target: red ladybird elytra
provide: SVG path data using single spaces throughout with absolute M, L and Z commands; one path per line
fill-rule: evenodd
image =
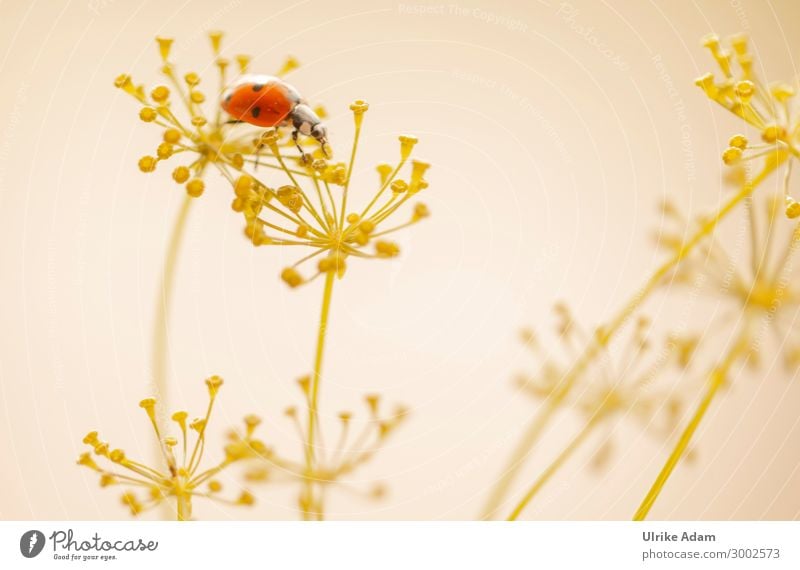
M 242 76 L 229 86 L 222 95 L 221 108 L 235 120 L 266 128 L 292 125 L 294 129 L 292 135 L 294 142 L 303 153 L 297 141 L 299 134 L 313 137 L 318 141 L 326 155 L 328 155 L 327 130 L 318 116 L 295 88 L 277 77 L 266 75 L 247 74 Z

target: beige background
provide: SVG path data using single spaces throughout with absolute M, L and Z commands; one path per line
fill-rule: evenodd
M 346 104 L 358 97 L 370 102 L 356 189 L 374 187 L 373 164 L 396 157 L 396 134 L 411 132 L 421 137 L 416 153 L 433 164 L 425 197 L 434 217 L 402 235 L 403 257 L 392 262 L 356 263 L 335 291 L 329 352 L 323 384 L 323 414 L 360 406 L 361 394 L 373 390 L 413 408 L 412 418 L 373 462 L 357 474 L 357 486 L 383 480 L 391 493 L 379 504 L 336 493 L 329 508 L 335 518 L 460 519 L 475 517 L 517 434 L 537 404 L 515 390 L 510 378 L 535 364 L 516 339 L 520 326 L 552 327 L 551 304 L 568 299 L 583 322 L 594 324 L 613 313 L 661 257 L 646 238 L 657 222 L 655 206 L 666 195 L 696 212 L 713 207 L 724 193 L 719 152 L 740 124 L 707 102 L 691 81 L 714 63 L 698 42 L 707 31 L 751 33 L 765 76 L 790 79 L 796 75 L 798 3 L 791 1 L 572 2 L 574 10 L 552 1 L 426 3 L 445 13 L 418 15 L 415 3 L 233 0 L 139 3 L 108 0 L 61 2 L 11 0 L 0 3 L 0 319 L 0 518 L 126 518 L 115 491 L 98 489 L 94 476 L 74 465 L 83 433 L 96 428 L 130 454 L 149 455 L 150 435 L 137 401 L 147 393 L 152 308 L 166 236 L 182 195 L 164 170 L 143 176 L 135 162 L 156 146 L 157 130 L 138 121 L 136 104 L 111 86 L 122 71 L 150 84 L 159 81 L 154 35 L 176 36 L 175 59 L 184 69 L 210 73 L 206 29 L 226 29 L 226 50 L 253 53 L 255 70 L 272 72 L 289 52 L 304 64 L 290 79 L 310 99 L 328 106 L 333 146 L 350 141 L 351 121 Z M 286 454 L 301 452 L 281 410 L 299 400 L 293 379 L 309 370 L 320 292 L 317 286 L 289 292 L 277 278 L 288 252 L 247 246 L 223 181 L 211 176 L 208 190 L 192 213 L 186 250 L 179 271 L 173 323 L 172 402 L 198 411 L 206 398 L 201 379 L 215 372 L 227 380 L 212 427 L 215 440 L 246 411 L 266 415 L 265 437 Z M 679 519 L 794 519 L 800 515 L 798 383 L 780 372 L 743 374 L 715 405 L 699 433 L 696 463 L 679 468 L 652 516 Z M 555 519 L 629 519 L 667 453 L 667 446 L 623 422 L 615 434 L 616 452 L 603 476 L 587 471 L 588 452 L 577 456 L 525 515 Z M 196 504 L 199 518 L 295 518 L 287 490 L 262 488 L 254 511 Z M 704 327 L 716 312 L 716 300 L 703 299 L 689 311 L 681 299 L 656 297 L 647 312 L 666 326 Z M 565 413 L 523 475 L 530 481 L 577 424 Z M 689 395 L 700 393 L 698 374 L 678 380 Z M 730 332 L 709 327 L 710 339 Z M 696 322 L 673 317 L 694 314 Z

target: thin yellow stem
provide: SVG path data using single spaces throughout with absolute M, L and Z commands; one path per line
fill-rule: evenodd
M 719 389 L 724 384 L 731 367 L 743 353 L 743 342 L 747 333 L 743 332 L 734 346 L 730 349 L 725 357 L 710 373 L 708 386 L 704 395 L 686 426 L 674 448 L 638 509 L 633 517 L 633 521 L 643 521 L 647 516 L 681 458 L 683 457 L 697 429 Z
M 309 499 L 308 505 L 313 505 L 313 493 L 314 487 L 312 478 L 315 468 L 314 438 L 318 421 L 318 401 L 322 366 L 334 280 L 336 275 L 334 271 L 327 271 L 326 276 L 318 332 L 314 368 L 310 388 L 306 456 L 306 475 L 305 479 L 307 492 Z M 304 513 L 305 518 L 312 513 Z
M 361 130 L 362 119 L 363 115 L 356 115 L 355 124 L 355 130 L 353 143 L 351 151 L 350 160 L 348 166 L 346 180 L 343 188 L 342 197 L 339 227 L 344 228 L 345 224 L 346 213 L 348 193 L 355 161 Z
M 163 265 L 161 280 L 158 291 L 153 328 L 151 361 L 152 369 L 152 391 L 159 400 L 161 410 L 168 410 L 168 390 L 169 332 L 169 318 L 174 290 L 174 281 L 181 247 L 185 233 L 189 212 L 193 198 L 186 195 L 181 206 L 171 232 Z M 161 461 L 163 452 L 162 443 L 159 436 L 156 442 L 155 455 L 157 463 Z
M 234 461 L 229 459 L 225 459 L 220 463 L 216 466 L 205 471 L 199 475 L 193 478 L 190 482 L 191 487 L 195 488 L 199 486 L 209 479 L 217 474 L 230 465 Z
M 655 290 L 664 276 L 683 261 L 693 250 L 700 243 L 711 234 L 721 220 L 725 218 L 738 204 L 751 195 L 755 187 L 763 181 L 786 157 L 782 156 L 779 160 L 768 162 L 756 178 L 744 184 L 741 190 L 733 196 L 711 217 L 704 222 L 697 231 L 673 256 L 660 266 L 614 318 L 602 329 L 598 342 L 589 344 L 582 356 L 574 366 L 568 375 L 568 385 L 571 385 L 600 351 L 627 320 Z
M 740 203 L 752 194 L 753 190 L 788 157 L 780 153 L 775 160 L 767 161 L 761 172 L 751 181 L 746 182 L 740 190 L 721 206 L 719 210 L 702 224 L 700 228 L 690 237 L 676 253 L 660 266 L 656 270 L 645 283 L 601 331 L 596 339 L 589 342 L 563 378 L 563 396 L 567 395 L 576 382 L 627 320 L 656 289 L 664 276 L 686 259 L 691 252 L 710 235 L 719 223 Z M 504 477 L 499 480 L 492 494 L 492 498 L 485 509 L 483 516 L 491 516 L 491 512 L 501 501 L 507 490 L 501 487 L 508 485 Z M 509 464 L 516 464 L 519 459 L 518 454 L 525 446 L 520 443 Z M 531 427 L 523 437 L 523 441 L 530 439 Z M 527 448 L 521 455 L 525 456 L 528 452 Z
M 201 427 L 198 431 L 197 439 L 188 464 L 187 469 L 190 475 L 193 475 L 199 466 L 203 455 L 205 440 L 205 433 L 215 400 L 215 396 L 213 394 L 209 400 L 205 416 Z
M 181 493 L 176 496 L 177 508 L 177 521 L 187 521 L 191 519 L 191 497 L 183 493 Z
M 406 159 L 402 159 L 397 166 L 386 179 L 371 200 L 363 210 L 360 215 L 360 218 L 364 218 L 375 204 L 386 189 L 393 181 L 406 162 Z
M 481 515 L 481 520 L 491 520 L 505 499 L 514 481 L 536 443 L 553 416 L 558 407 L 558 399 L 551 397 L 545 402 L 544 407 L 533 419 L 517 445 L 500 478 L 492 490 L 488 500 Z
M 581 445 L 599 423 L 600 420 L 606 417 L 604 411 L 598 410 L 586 423 L 579 433 L 575 436 L 569 444 L 541 474 L 516 506 L 507 519 L 509 521 L 517 520 L 519 516 L 535 496 Z
M 160 399 L 163 409 L 169 409 L 165 405 L 167 380 L 168 340 L 168 319 L 174 286 L 175 272 L 190 208 L 193 198 L 187 195 L 182 204 L 172 230 L 162 272 L 162 276 L 157 299 L 153 338 L 152 355 L 153 381 L 156 396 Z

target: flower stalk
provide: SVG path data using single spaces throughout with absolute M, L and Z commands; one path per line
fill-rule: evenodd
M 587 420 L 583 427 L 555 459 L 541 474 L 534 482 L 522 498 L 517 504 L 507 518 L 508 521 L 512 521 L 517 520 L 519 516 L 537 494 L 572 456 L 574 453 L 606 416 L 605 410 L 599 410 Z
M 493 489 L 481 515 L 481 520 L 491 520 L 502 504 L 509 492 L 516 478 L 551 419 L 559 407 L 561 399 L 557 396 L 552 396 L 546 400 L 541 409 L 532 419 L 528 427 L 517 444 L 499 480 Z
M 318 429 L 319 420 L 318 415 L 319 393 L 323 360 L 333 288 L 336 272 L 332 270 L 327 272 L 325 280 L 317 339 L 313 374 L 311 380 L 309 399 L 308 423 L 306 453 L 306 495 L 309 499 L 306 504 L 311 508 L 316 504 L 314 500 L 314 474 L 316 469 L 315 458 L 315 434 Z M 304 509 L 304 518 L 308 518 L 314 514 L 321 519 L 323 512 L 311 513 Z M 321 511 L 321 501 L 318 506 Z
M 605 350 L 608 344 L 628 320 L 660 286 L 667 275 L 686 260 L 693 251 L 710 237 L 719 223 L 752 195 L 756 187 L 760 184 L 784 162 L 788 159 L 789 153 L 782 151 L 775 151 L 768 156 L 761 171 L 751 180 L 747 180 L 737 192 L 722 204 L 718 210 L 704 221 L 694 233 L 663 263 L 650 275 L 643 285 L 605 326 L 601 326 L 561 379 L 558 397 L 562 399 L 567 396 L 589 367 Z M 541 436 L 554 413 L 545 406 L 534 418 L 529 429 L 522 437 L 509 462 L 509 467 L 495 486 L 482 518 L 490 518 L 499 505 L 503 502 L 509 491 L 514 477 Z
M 691 442 L 696 431 L 719 390 L 726 382 L 730 370 L 736 361 L 746 353 L 748 333 L 743 331 L 739 338 L 723 359 L 711 372 L 708 379 L 708 385 L 705 393 L 685 427 L 681 435 L 654 482 L 633 517 L 633 521 L 642 521 L 646 519 L 652 507 L 662 491 L 678 463 L 684 456 L 688 447 Z
M 175 276 L 189 213 L 193 199 L 187 195 L 183 199 L 179 212 L 172 229 L 162 270 L 162 274 L 158 291 L 154 322 L 152 353 L 152 362 L 153 386 L 155 395 L 167 406 L 167 390 L 169 371 L 169 319 L 173 297 Z M 156 451 L 160 457 L 160 450 Z

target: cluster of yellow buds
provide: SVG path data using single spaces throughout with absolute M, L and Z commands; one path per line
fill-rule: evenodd
M 317 453 L 310 472 L 305 463 L 286 458 L 273 450 L 258 454 L 253 461 L 247 463 L 246 480 L 254 482 L 267 481 L 274 482 L 281 479 L 300 483 L 301 490 L 298 495 L 298 508 L 305 513 L 322 513 L 324 509 L 323 500 L 325 493 L 308 494 L 309 483 L 322 488 L 334 487 L 373 457 L 409 416 L 409 410 L 403 406 L 397 406 L 388 414 L 381 413 L 381 398 L 376 394 L 367 394 L 364 398 L 367 415 L 362 419 L 348 411 L 342 411 L 337 414 L 340 430 L 334 447 Z M 225 452 L 238 455 L 238 450 L 243 449 L 248 457 L 252 458 L 246 436 L 234 430 L 228 434 L 230 442 Z M 292 421 L 301 445 L 306 446 L 307 434 L 297 407 L 291 406 L 285 409 L 285 416 Z M 362 491 L 348 485 L 348 490 L 362 494 L 366 498 L 378 499 L 384 496 L 385 490 L 382 484 L 376 484 Z M 296 382 L 306 398 L 310 397 L 311 378 L 305 375 Z
M 596 366 L 581 376 L 581 386 L 568 385 L 565 381 L 571 365 L 562 364 L 560 358 L 542 347 L 531 329 L 523 329 L 521 339 L 539 361 L 539 370 L 535 375 L 522 374 L 517 377 L 517 386 L 539 399 L 545 399 L 555 406 L 576 409 L 591 422 L 605 421 L 615 416 L 638 420 L 647 431 L 654 431 L 661 437 L 668 437 L 677 424 L 681 403 L 672 386 L 654 387 L 654 383 L 672 364 L 682 369 L 688 366 L 698 344 L 697 338 L 671 334 L 667 339 L 661 351 L 654 351 L 649 333 L 650 321 L 645 317 L 639 317 L 634 324 L 632 332 L 618 360 L 613 359 L 610 354 L 598 361 Z M 571 363 L 581 346 L 587 342 L 597 342 L 594 337 L 601 336 L 601 332 L 590 333 L 578 324 L 566 304 L 560 303 L 554 307 L 557 318 L 556 330 L 567 362 Z M 611 438 L 606 438 L 596 455 L 594 464 L 598 467 L 609 458 Z
M 781 342 L 785 365 L 789 371 L 800 367 L 800 335 L 795 334 L 794 315 L 800 305 L 800 291 L 792 277 L 795 255 L 800 245 L 800 226 L 789 228 L 776 222 L 784 207 L 783 196 L 766 194 L 753 197 L 745 223 L 748 238 L 746 255 L 750 262 L 742 262 L 738 253 L 729 251 L 723 240 L 710 240 L 682 262 L 668 277 L 670 285 L 691 287 L 692 291 L 718 297 L 731 302 L 737 314 L 743 314 L 747 320 L 762 319 L 768 328 L 774 329 Z M 672 227 L 659 230 L 654 236 L 658 245 L 667 249 L 673 254 L 685 247 L 684 236 L 691 235 L 704 219 L 689 220 L 672 201 L 663 205 L 664 218 Z M 760 344 L 755 337 L 748 337 L 744 343 L 743 353 L 748 355 L 747 362 L 752 366 L 758 365 Z
M 227 504 L 252 505 L 255 499 L 248 490 L 241 490 L 237 498 L 228 499 L 221 496 L 222 484 L 216 477 L 221 472 L 235 462 L 248 458 L 269 456 L 269 451 L 261 441 L 253 437 L 253 433 L 260 420 L 255 416 L 245 416 L 246 432 L 234 448 L 227 446 L 224 460 L 212 467 L 201 469 L 206 440 L 206 432 L 215 400 L 223 381 L 219 376 L 212 376 L 206 380 L 209 396 L 209 403 L 204 416 L 190 420 L 187 411 L 176 411 L 171 418 L 180 432 L 180 438 L 165 434 L 156 417 L 156 398 L 146 398 L 139 403 L 146 413 L 159 444 L 164 465 L 149 466 L 128 457 L 124 450 L 110 447 L 109 443 L 101 440 L 98 431 L 89 432 L 82 441 L 93 450 L 80 455 L 77 463 L 91 469 L 99 474 L 101 487 L 116 485 L 143 490 L 143 495 L 130 490 L 123 493 L 121 500 L 134 516 L 169 499 L 175 499 L 177 520 L 189 520 L 192 515 L 192 501 L 196 496 Z M 98 462 L 100 458 L 110 463 L 110 467 L 101 466 Z M 194 443 L 189 441 L 194 432 Z
M 209 164 L 221 171 L 225 169 L 241 170 L 246 164 L 262 163 L 266 167 L 276 167 L 269 163 L 270 155 L 264 151 L 257 132 L 253 129 L 231 124 L 223 114 L 217 100 L 228 81 L 227 73 L 230 61 L 220 55 L 222 32 L 212 31 L 209 36 L 218 76 L 218 85 L 213 97 L 208 98 L 200 88 L 201 76 L 192 70 L 181 77 L 170 58 L 173 38 L 156 37 L 162 64 L 161 71 L 168 85 L 157 85 L 149 90 L 142 84 L 135 84 L 129 74 L 122 74 L 115 79 L 115 86 L 132 96 L 140 103 L 139 117 L 143 122 L 156 124 L 163 129 L 162 140 L 153 154 L 141 157 L 138 163 L 139 169 L 146 173 L 155 171 L 158 165 L 175 156 L 190 156 L 191 160 L 172 169 L 172 179 L 183 186 L 190 197 L 199 197 L 205 192 L 205 177 Z M 290 56 L 275 75 L 282 76 L 296 68 L 299 62 Z M 251 58 L 246 55 L 236 55 L 238 73 L 246 73 Z M 175 99 L 183 106 L 186 118 L 181 118 L 174 105 Z M 318 107 L 314 111 L 321 117 L 325 116 L 324 108 Z M 281 145 L 295 145 L 287 136 Z M 303 139 L 300 144 L 312 144 Z
M 415 203 L 408 220 L 383 230 L 387 220 L 429 185 L 424 177 L 429 164 L 409 158 L 418 139 L 410 136 L 400 136 L 400 157 L 397 165 L 382 164 L 377 168 L 380 179 L 378 187 L 359 210 L 348 210 L 351 176 L 360 138 L 361 127 L 368 105 L 362 101 L 356 101 L 351 107 L 355 122 L 355 134 L 349 163 L 331 163 L 323 158 L 306 154 L 299 167 L 293 168 L 283 159 L 275 131 L 266 131 L 260 140 L 276 159 L 285 176 L 284 185 L 269 185 L 253 172 L 243 173 L 232 179 L 234 194 L 232 209 L 245 217 L 245 235 L 256 246 L 274 245 L 305 246 L 312 251 L 281 272 L 282 280 L 291 287 L 297 287 L 329 272 L 335 272 L 341 277 L 345 271 L 347 258 L 354 257 L 363 259 L 396 257 L 400 252 L 400 246 L 386 237 L 429 216 L 430 212 L 424 203 Z M 315 272 L 308 278 L 299 271 L 300 264 L 318 258 Z M 397 177 L 410 161 L 411 167 L 407 180 Z
M 737 165 L 745 161 L 763 157 L 769 160 L 784 160 L 789 157 L 800 158 L 799 140 L 800 134 L 800 117 L 792 104 L 796 90 L 787 82 L 776 82 L 766 85 L 756 75 L 753 68 L 753 59 L 748 49 L 746 35 L 737 35 L 729 39 L 729 49 L 724 48 L 716 34 L 709 34 L 703 41 L 722 71 L 722 78 L 718 81 L 711 72 L 697 78 L 696 83 L 710 99 L 718 103 L 756 129 L 761 139 L 761 144 L 751 145 L 745 135 L 737 134 L 730 139 L 728 148 L 721 154 L 725 165 Z M 786 215 L 790 218 L 800 217 L 800 204 L 789 195 L 788 187 L 793 161 L 789 161 L 785 178 L 784 204 Z

